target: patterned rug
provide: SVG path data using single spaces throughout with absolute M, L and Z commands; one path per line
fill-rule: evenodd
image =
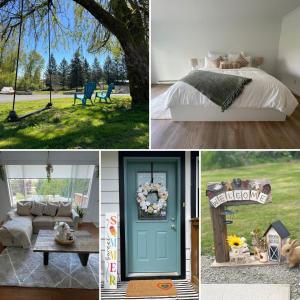
M 50 253 L 48 266 L 43 265 L 43 254 L 41 253 L 31 251 L 33 250 L 14 247 L 7 247 L 0 255 L 0 285 L 5 286 L 39 287 L 60 288 L 99 289 L 99 254 L 90 254 L 87 267 L 83 267 L 77 254 L 69 253 Z

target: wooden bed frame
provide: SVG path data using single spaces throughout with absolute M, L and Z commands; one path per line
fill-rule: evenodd
M 200 106 L 178 106 L 170 108 L 171 115 L 172 121 L 200 121 L 207 122 L 212 121 L 212 122 L 253 121 L 286 121 L 286 114 L 274 109 L 270 108 L 257 109 L 251 108 L 230 108 L 223 113 L 220 108 L 204 108 Z

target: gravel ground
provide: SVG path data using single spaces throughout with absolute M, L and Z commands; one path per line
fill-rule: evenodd
M 291 290 L 291 300 L 300 300 L 300 269 L 299 267 L 291 269 L 288 268 L 286 264 L 277 265 L 261 267 L 245 267 L 233 268 L 227 267 L 219 268 L 211 267 L 212 262 L 214 261 L 214 257 L 202 256 L 201 259 L 201 265 L 202 267 L 201 272 L 202 276 L 201 279 L 202 283 L 207 284 L 214 284 L 218 283 L 223 284 L 227 283 L 234 284 L 269 284 L 290 284 Z

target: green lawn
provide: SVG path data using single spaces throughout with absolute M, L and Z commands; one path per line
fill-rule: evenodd
M 0 104 L 0 148 L 12 148 L 16 149 L 31 148 L 47 148 L 64 149 L 68 148 L 113 149 L 124 149 L 128 148 L 133 149 L 148 148 L 149 129 L 148 118 L 148 106 L 131 109 L 131 97 L 126 97 L 116 96 L 112 98 L 112 104 L 104 104 L 96 103 L 95 107 L 89 104 L 84 108 L 79 102 L 73 107 L 73 99 L 53 99 L 54 107 L 51 109 L 30 117 L 18 123 L 10 123 L 6 122 L 6 118 L 11 108 L 11 103 Z M 18 116 L 45 106 L 48 100 L 39 101 L 17 102 L 16 109 Z
M 208 199 L 205 195 L 206 186 L 208 182 L 215 182 L 229 180 L 234 178 L 249 179 L 258 179 L 267 178 L 271 180 L 272 192 L 272 203 L 264 205 L 256 205 L 234 206 L 229 208 L 237 212 L 233 218 L 233 224 L 227 226 L 229 234 L 235 234 L 246 237 L 250 245 L 251 240 L 249 233 L 257 226 L 263 230 L 267 229 L 269 224 L 279 219 L 283 222 L 290 232 L 293 238 L 298 238 L 300 241 L 300 161 L 292 161 L 294 162 L 277 163 L 257 165 L 252 166 L 228 169 L 224 169 L 202 172 L 202 202 L 201 206 L 202 210 L 201 217 L 202 215 L 202 239 L 202 255 L 213 254 L 213 242 Z

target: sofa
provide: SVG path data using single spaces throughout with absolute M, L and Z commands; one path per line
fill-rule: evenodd
M 79 216 L 72 207 L 70 202 L 57 202 L 35 201 L 19 201 L 16 208 L 12 209 L 7 213 L 5 221 L 0 228 L 0 242 L 5 246 L 25 246 L 20 241 L 17 234 L 13 231 L 6 229 L 11 227 L 11 224 L 16 224 L 16 227 L 21 225 L 27 227 L 27 236 L 31 237 L 32 234 L 37 234 L 41 229 L 48 230 L 53 230 L 54 226 L 56 222 L 66 222 L 69 226 L 75 230 L 78 229 Z

